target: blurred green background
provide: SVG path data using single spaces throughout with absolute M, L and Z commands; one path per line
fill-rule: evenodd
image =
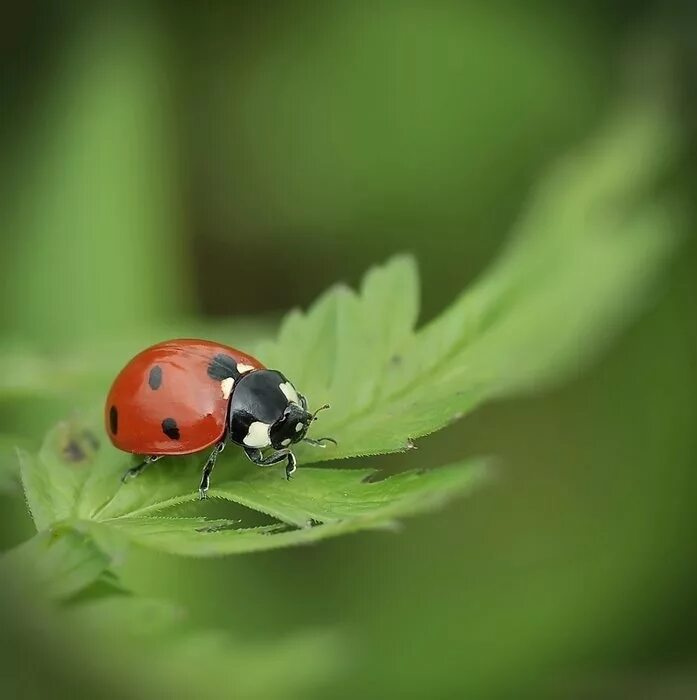
M 112 371 L 148 342 L 174 335 L 207 335 L 244 347 L 246 339 L 272 332 L 276 318 L 292 306 L 305 305 L 333 281 L 356 282 L 366 268 L 401 250 L 415 253 L 422 272 L 425 320 L 432 317 L 496 257 L 532 186 L 548 165 L 602 124 L 626 85 L 645 85 L 660 76 L 669 82 L 684 130 L 684 155 L 669 186 L 689 194 L 697 183 L 691 151 L 695 118 L 695 18 L 688 2 L 589 2 L 573 6 L 534 0 L 525 2 L 165 3 L 25 3 L 8 9 L 1 25 L 0 211 L 2 215 L 0 349 L 9 359 L 0 406 L 0 458 L 9 493 L 2 496 L 0 543 L 10 547 L 33 532 L 22 499 L 11 493 L 14 444 L 36 445 L 53 421 L 99 403 L 110 379 L 99 372 L 67 393 L 57 391 L 97 358 Z M 179 601 L 201 627 L 228 629 L 237 641 L 262 649 L 313 629 L 342 638 L 342 660 L 305 697 L 552 698 L 697 697 L 697 514 L 695 510 L 697 389 L 696 240 L 688 235 L 652 301 L 601 362 L 569 384 L 544 396 L 492 405 L 419 444 L 419 466 L 485 453 L 499 456 L 498 480 L 463 503 L 407 523 L 400 533 L 361 534 L 302 548 L 201 562 L 135 550 L 123 566 L 123 581 L 140 594 Z M 37 625 L 7 634 L 8 698 L 97 688 L 103 696 L 127 694 L 129 668 L 102 676 L 84 659 L 46 649 Z M 38 397 L 20 388 L 53 358 L 62 358 Z M 375 462 L 392 467 L 406 458 L 395 455 Z M 215 674 L 204 662 L 191 673 Z

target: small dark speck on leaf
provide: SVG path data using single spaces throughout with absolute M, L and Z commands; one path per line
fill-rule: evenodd
M 77 429 L 73 426 L 69 424 L 63 424 L 64 430 L 59 433 L 59 438 L 55 446 L 64 461 L 70 464 L 77 465 L 91 462 L 96 453 L 99 448 L 99 442 L 94 433 L 86 429 Z
M 87 457 L 87 456 L 81 445 L 74 439 L 70 439 L 63 449 L 63 455 L 67 461 L 77 463 L 84 461 Z
M 100 445 L 98 440 L 94 434 L 89 430 L 83 430 L 82 436 L 84 439 L 90 446 L 94 451 L 98 450 Z
M 394 366 L 400 366 L 403 360 L 402 356 L 398 354 L 394 354 L 390 359 L 390 363 Z

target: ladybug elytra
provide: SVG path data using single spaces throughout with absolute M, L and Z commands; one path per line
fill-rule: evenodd
M 260 466 L 269 466 L 285 461 L 287 479 L 295 472 L 297 461 L 289 446 L 300 441 L 323 447 L 325 442 L 335 442 L 332 438 L 310 439 L 306 434 L 317 413 L 328 406 L 322 406 L 313 413 L 308 412 L 307 401 L 280 371 L 267 369 L 252 356 L 228 346 L 205 340 L 182 339 L 162 342 L 139 353 L 118 374 L 109 392 L 105 407 L 106 430 L 113 444 L 123 451 L 142 456 L 144 461 L 125 472 L 124 479 L 138 475 L 149 464 L 165 456 L 187 455 L 214 447 L 203 468 L 199 491 L 200 497 L 205 499 L 215 461 L 228 442 L 240 445 L 252 462 Z M 265 457 L 266 448 L 273 450 Z

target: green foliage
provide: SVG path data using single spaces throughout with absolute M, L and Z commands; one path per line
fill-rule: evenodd
M 70 604 L 58 624 L 85 631 L 72 636 L 107 643 L 99 634 L 89 634 L 90 625 L 120 624 L 131 645 L 120 644 L 113 654 L 133 670 L 128 678 L 144 687 L 189 688 L 203 697 L 215 697 L 220 678 L 190 672 L 204 665 L 224 669 L 243 697 L 300 694 L 338 669 L 338 647 L 319 634 L 260 648 L 241 644 L 215 632 L 177 631 L 176 614 L 165 604 L 132 598 L 113 575 L 131 543 L 179 555 L 208 556 L 258 551 L 310 543 L 356 531 L 392 528 L 402 518 L 439 507 L 482 482 L 489 472 L 485 460 L 472 459 L 430 470 L 415 469 L 418 452 L 403 456 L 406 471 L 385 477 L 366 465 L 343 469 L 306 466 L 317 461 L 409 450 L 415 439 L 446 426 L 486 400 L 544 388 L 577 370 L 599 352 L 641 303 L 676 240 L 672 209 L 651 196 L 652 176 L 670 153 L 669 126 L 659 112 L 648 110 L 620 119 L 585 151 L 565 162 L 541 185 L 509 246 L 492 270 L 435 319 L 418 329 L 419 283 L 414 259 L 402 255 L 367 273 L 358 293 L 340 285 L 329 290 L 305 313 L 292 311 L 282 324 L 276 341 L 251 342 L 266 365 L 281 367 L 316 406 L 329 400 L 333 410 L 322 413 L 313 433 L 334 436 L 340 444 L 322 449 L 298 448 L 299 470 L 290 484 L 284 480 L 282 467 L 262 470 L 245 461 L 239 450 L 227 449 L 216 469 L 208 503 L 196 504 L 200 456 L 159 461 L 134 482 L 119 483 L 128 460 L 104 438 L 100 408 L 51 429 L 38 453 L 20 450 L 21 480 L 38 535 L 3 558 L 2 570 L 32 581 L 52 600 Z M 113 353 L 94 353 L 93 361 L 62 366 L 16 354 L 19 369 L 0 385 L 6 394 L 40 395 L 44 385 L 59 393 L 81 384 L 87 397 L 117 367 Z M 158 639 L 145 667 L 136 650 L 144 639 Z M 249 338 L 264 338 L 264 325 Z M 263 662 L 273 657 L 273 673 Z
M 198 629 L 182 609 L 164 601 L 137 597 L 119 588 L 107 568 L 112 563 L 90 536 L 72 529 L 57 528 L 52 532 L 44 532 L 0 558 L 0 570 L 4 580 L 15 584 L 15 608 L 25 619 L 41 611 L 42 637 L 49 650 L 59 655 L 68 668 L 86 658 L 113 687 L 124 686 L 124 694 L 131 698 L 152 696 L 212 698 L 220 697 L 220 687 L 234 688 L 240 698 L 300 697 L 342 670 L 342 645 L 336 635 L 311 630 L 290 635 L 286 638 L 262 643 L 236 640 L 222 631 Z
M 644 298 L 676 240 L 673 209 L 650 196 L 650 185 L 671 156 L 673 134 L 665 113 L 646 107 L 641 110 L 628 109 L 585 150 L 563 162 L 541 183 L 509 246 L 493 269 L 437 318 L 417 332 L 413 330 L 418 311 L 418 281 L 414 262 L 402 257 L 367 275 L 359 295 L 341 287 L 330 290 L 304 315 L 295 311 L 282 325 L 278 342 L 259 349 L 267 364 L 281 366 L 316 403 L 332 402 L 333 410 L 322 415 L 322 431 L 339 439 L 339 447 L 322 454 L 305 453 L 302 462 L 408 449 L 412 439 L 436 431 L 488 399 L 543 388 L 594 357 Z
M 111 563 L 110 557 L 100 549 L 89 535 L 69 527 L 57 527 L 51 531 L 43 530 L 31 539 L 7 553 L 0 560 L 0 568 L 3 573 L 3 580 L 20 580 L 23 586 L 27 585 L 43 599 L 60 601 L 66 600 L 95 583 L 105 576 Z
M 14 495 L 21 493 L 21 488 L 18 476 L 18 449 L 23 448 L 28 446 L 28 441 L 24 438 L 12 435 L 0 435 L 0 493 L 4 493 Z
M 234 697 L 249 699 L 275 697 L 305 697 L 309 690 L 325 683 L 342 671 L 342 645 L 336 635 L 318 631 L 306 631 L 262 643 L 252 640 L 236 640 L 222 630 L 192 630 L 184 611 L 163 601 L 124 596 L 113 596 L 74 606 L 58 616 L 56 622 L 79 632 L 75 638 L 89 640 L 89 645 L 76 640 L 75 658 L 83 658 L 87 654 L 113 684 L 125 683 L 128 697 L 142 697 L 221 698 L 221 689 L 234 689 Z M 128 668 L 130 672 L 125 677 L 117 669 Z M 110 629 L 110 638 L 104 638 L 103 629 Z
M 329 537 L 369 529 L 390 527 L 397 518 L 431 509 L 476 485 L 484 475 L 483 463 L 477 462 L 456 464 L 425 472 L 410 471 L 372 483 L 375 473 L 371 470 L 335 470 L 310 468 L 300 471 L 291 486 L 277 473 L 250 471 L 237 479 L 222 483 L 211 490 L 211 496 L 231 500 L 270 515 L 291 528 L 279 525 L 251 528 L 239 528 L 236 522 L 222 520 L 207 521 L 202 518 L 173 518 L 144 516 L 143 510 L 133 516 L 126 514 L 102 521 L 104 525 L 115 528 L 137 542 L 173 553 L 197 555 L 238 553 L 313 542 Z M 180 496 L 171 500 L 179 502 L 193 499 L 190 473 L 179 480 Z M 146 512 L 158 510 L 161 504 L 156 503 L 148 505 Z
M 297 449 L 301 467 L 292 483 L 284 482 L 281 469 L 260 470 L 244 461 L 239 451 L 228 450 L 220 461 L 210 495 L 260 512 L 270 520 L 263 525 L 203 517 L 182 517 L 173 509 L 194 499 L 199 456 L 157 463 L 135 482 L 120 486 L 118 477 L 127 465 L 123 455 L 104 443 L 100 409 L 89 422 L 62 423 L 49 434 L 38 456 L 22 454 L 22 480 L 38 531 L 60 523 L 86 524 L 100 542 L 125 539 L 170 552 L 200 556 L 253 551 L 309 542 L 363 529 L 391 526 L 395 519 L 432 507 L 478 483 L 486 470 L 480 459 L 422 472 L 412 470 L 380 481 L 371 469 L 307 468 L 311 462 L 409 449 L 414 439 L 444 427 L 485 400 L 548 386 L 589 360 L 637 306 L 676 240 L 669 208 L 649 196 L 652 179 L 671 152 L 670 130 L 664 114 L 650 108 L 628 111 L 584 151 L 562 163 L 539 188 L 508 249 L 493 269 L 441 315 L 418 331 L 419 288 L 416 264 L 405 255 L 367 273 L 358 293 L 340 285 L 329 290 L 305 313 L 294 311 L 284 320 L 276 341 L 259 345 L 258 354 L 267 365 L 281 367 L 315 406 L 329 400 L 334 408 L 324 413 L 315 429 L 338 439 L 338 447 Z
M 662 53 L 679 51 L 680 19 L 642 23 L 635 35 L 629 13 L 551 5 L 543 12 L 510 2 L 502 9 L 454 4 L 299 4 L 160 10 L 147 3 L 53 13 L 47 23 L 11 23 L 28 59 L 6 65 L 0 207 L 3 212 L 3 303 L 0 307 L 0 488 L 3 543 L 29 540 L 0 558 L 0 620 L 6 641 L 2 687 L 7 697 L 68 695 L 189 698 L 440 697 L 534 697 L 606 689 L 586 663 L 600 654 L 609 673 L 628 646 L 659 652 L 656 629 L 684 586 L 693 524 L 689 507 L 695 367 L 690 352 L 693 247 L 683 248 L 660 303 L 652 285 L 677 240 L 673 203 L 657 195 L 659 179 L 671 154 L 674 124 L 657 108 L 665 90 L 677 86 Z M 199 503 L 195 492 L 204 455 L 163 460 L 127 486 L 118 481 L 130 458 L 110 447 L 102 426 L 101 405 L 109 383 L 128 357 L 154 341 L 184 336 L 213 338 L 248 350 L 288 373 L 315 406 L 330 400 L 312 434 L 338 437 L 338 448 L 298 449 L 299 472 L 288 484 L 281 468 L 257 469 L 230 445 L 216 469 L 209 502 Z M 534 190 L 502 255 L 473 285 L 539 167 L 595 123 L 616 91 L 617 51 L 629 39 L 623 56 L 650 102 L 627 104 L 602 133 L 563 162 Z M 553 388 L 594 360 L 645 304 L 649 311 L 596 370 L 566 391 L 489 410 L 425 440 L 487 401 Z M 502 476 L 479 501 L 413 522 L 396 537 L 399 521 L 466 496 L 490 477 L 489 460 L 462 456 L 502 454 Z M 339 279 L 354 281 L 377 260 L 402 249 L 411 252 L 370 271 L 361 285 L 331 289 L 307 310 L 306 301 Z M 304 305 L 284 321 L 234 318 L 255 309 L 281 309 L 290 299 Z M 216 556 L 275 548 L 283 551 L 215 560 Z M 196 316 L 201 309 L 230 316 L 219 321 Z M 22 493 L 39 531 L 32 535 Z M 358 532 L 362 535 L 324 544 L 323 539 Z M 185 608 L 156 599 L 164 594 Z
M 653 178 L 670 154 L 670 126 L 663 113 L 648 109 L 630 110 L 581 153 L 563 162 L 538 189 L 510 244 L 493 269 L 435 319 L 419 329 L 419 277 L 413 258 L 401 255 L 367 273 L 357 293 L 343 285 L 330 288 L 306 313 L 295 310 L 283 320 L 276 341 L 267 341 L 267 324 L 233 324 L 215 336 L 238 345 L 230 329 L 247 327 L 250 344 L 265 364 L 280 367 L 315 405 L 330 401 L 333 410 L 322 413 L 313 433 L 336 437 L 338 447 L 298 447 L 300 469 L 289 484 L 280 467 L 262 470 L 245 461 L 239 450 L 227 449 L 216 469 L 208 503 L 196 504 L 200 455 L 158 462 L 137 480 L 121 485 L 119 478 L 128 465 L 125 455 L 112 447 L 103 435 L 101 407 L 52 428 L 38 453 L 20 449 L 21 482 L 38 535 L 6 555 L 0 565 L 8 578 L 31 581 L 44 597 L 63 604 L 57 624 L 81 630 L 74 638 L 107 642 L 89 629 L 109 624 L 138 648 L 143 639 L 158 639 L 146 663 L 122 644 L 112 653 L 133 670 L 128 681 L 216 697 L 219 676 L 200 677 L 190 671 L 206 665 L 224 669 L 243 697 L 301 694 L 339 668 L 336 643 L 314 634 L 261 648 L 240 644 L 219 633 L 177 630 L 178 613 L 166 604 L 131 597 L 113 574 L 131 543 L 174 554 L 203 557 L 257 551 L 318 542 L 326 538 L 367 530 L 393 528 L 400 519 L 436 508 L 480 484 L 490 472 L 484 459 L 471 459 L 429 470 L 415 469 L 416 453 L 402 457 L 407 470 L 388 477 L 363 464 L 345 469 L 306 466 L 310 463 L 409 450 L 415 439 L 445 427 L 487 400 L 546 388 L 591 361 L 643 300 L 676 241 L 673 209 L 651 195 Z M 8 350 L 8 372 L 0 384 L 3 397 L 59 395 L 80 389 L 90 400 L 122 361 L 120 349 L 137 341 L 127 339 L 103 352 L 96 347 L 61 361 Z M 3 466 L 6 484 L 13 483 L 12 471 Z M 263 662 L 269 655 L 275 660 L 270 674 Z M 2 457 L 12 441 L 0 441 Z
M 570 20 L 548 11 L 532 18 L 518 3 L 508 4 L 503 23 L 496 8 L 481 4 L 445 3 L 434 13 L 430 5 L 403 3 L 371 5 L 369 14 L 359 3 L 324 4 L 308 16 L 299 5 L 287 9 L 287 19 L 297 30 L 281 33 L 276 26 L 254 33 L 250 71 L 239 76 L 234 93 L 230 91 L 230 71 L 223 70 L 211 76 L 209 101 L 200 102 L 198 110 L 219 112 L 225 116 L 196 137 L 221 149 L 223 157 L 209 165 L 208 176 L 225 183 L 235 176 L 235 200 L 215 196 L 226 189 L 211 187 L 205 194 L 218 216 L 233 223 L 251 220 L 276 232 L 279 219 L 320 246 L 326 226 L 341 230 L 367 224 L 378 214 L 384 228 L 379 239 L 362 229 L 332 240 L 331 251 L 343 251 L 358 241 L 370 250 L 387 237 L 398 246 L 405 228 L 412 234 L 434 223 L 446 227 L 455 219 L 490 208 L 504 191 L 518 161 L 537 156 L 559 140 L 559 126 L 582 123 L 589 118 L 599 74 L 587 68 L 598 56 L 575 52 Z M 225 29 L 217 23 L 209 28 L 216 40 L 200 48 L 215 62 L 236 52 L 223 38 Z M 442 249 L 437 236 L 420 236 Z M 476 198 L 466 195 L 476 188 Z
M 105 333 L 127 332 L 161 318 L 160 294 L 167 294 L 169 311 L 179 313 L 186 305 L 182 251 L 172 242 L 178 223 L 170 125 L 163 41 L 156 27 L 118 12 L 88 23 L 69 52 L 61 53 L 53 69 L 54 89 L 45 94 L 25 137 L 10 146 L 20 157 L 7 159 L 8 168 L 0 167 L 0 205 L 5 213 L 5 230 L 19 232 L 9 244 L 13 262 L 2 270 L 7 289 L 22 289 L 21 303 L 3 304 L 0 319 L 10 331 L 48 347 L 64 346 Z M 155 270 L 150 262 L 156 258 L 159 263 Z
M 50 433 L 36 458 L 22 452 L 21 469 L 28 501 L 37 529 L 41 532 L 58 522 L 88 529 L 108 549 L 123 538 L 166 551 L 199 556 L 260 550 L 315 541 L 334 535 L 393 525 L 395 518 L 427 510 L 475 485 L 484 475 L 483 461 L 473 461 L 425 472 L 411 471 L 380 480 L 373 469 L 327 469 L 309 468 L 300 470 L 289 484 L 277 469 L 263 470 L 238 459 L 233 478 L 215 483 L 209 496 L 236 502 L 276 519 L 273 525 L 248 528 L 233 520 L 161 516 L 160 512 L 198 498 L 195 483 L 200 460 L 195 457 L 157 464 L 138 479 L 122 486 L 118 480 L 125 468 L 124 454 L 96 440 L 94 427 L 75 422 L 60 424 Z

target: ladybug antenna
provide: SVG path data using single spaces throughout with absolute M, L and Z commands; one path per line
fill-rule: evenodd
M 317 409 L 316 409 L 314 413 L 311 414 L 311 421 L 317 420 L 316 419 L 316 417 L 319 412 L 323 410 L 328 409 L 330 408 L 330 404 L 326 403 Z

